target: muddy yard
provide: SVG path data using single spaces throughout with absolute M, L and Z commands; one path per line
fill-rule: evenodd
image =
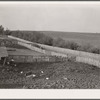
M 94 66 L 93 66 L 86 64 L 74 62 L 66 61 L 68 62 L 60 62 L 54 63 L 46 62 L 36 63 L 28 64 L 30 63 L 25 64 L 21 63 L 18 63 L 14 65 L 8 65 L 4 66 L 4 67 L 0 65 L 0 88 L 3 89 L 100 89 L 100 69 Z

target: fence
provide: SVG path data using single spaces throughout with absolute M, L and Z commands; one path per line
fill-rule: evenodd
M 77 62 L 81 62 L 96 66 L 100 68 L 100 55 L 99 54 L 95 54 L 86 52 L 73 50 L 61 48 L 57 47 L 49 46 L 41 44 L 38 44 L 44 48 L 46 48 L 48 50 L 55 51 L 53 52 L 58 52 L 58 55 L 57 53 L 55 54 L 59 56 L 59 54 L 63 54 L 67 57 Z
M 10 55 L 9 57 L 8 55 L 7 61 L 11 61 L 11 59 L 13 59 L 15 63 L 16 62 L 28 63 L 37 62 L 58 62 L 67 61 L 68 59 L 63 57 L 49 56 L 30 56 L 18 55 L 20 56 L 14 55 Z
M 76 61 L 79 62 L 81 62 L 93 65 L 99 67 L 100 67 L 100 61 L 98 60 L 96 60 L 91 58 L 83 57 L 76 57 Z
M 33 46 L 30 44 L 28 44 L 21 42 L 18 41 L 18 44 L 22 46 L 24 46 L 30 49 L 38 52 L 43 53 L 45 54 L 45 50 L 43 50 L 37 47 Z
M 56 47 L 46 45 L 42 44 L 35 43 L 37 44 L 41 47 L 49 51 L 51 51 L 51 55 L 54 56 L 59 56 L 68 58 L 73 59 L 78 62 L 88 63 L 89 64 L 94 65 L 100 68 L 100 55 L 99 54 L 95 54 L 86 52 L 79 51 L 67 49 Z M 26 41 L 22 39 L 17 38 L 12 36 L 8 36 L 11 38 L 16 39 L 23 42 L 25 41 L 25 43 L 31 43 L 33 42 Z

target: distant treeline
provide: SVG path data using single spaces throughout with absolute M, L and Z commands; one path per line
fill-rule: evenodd
M 26 31 L 28 32 L 24 31 L 13 31 L 12 30 L 11 35 L 14 36 L 27 40 L 34 42 L 48 45 L 52 46 L 53 42 L 53 38 L 50 37 L 45 35 L 45 34 L 35 31 Z
M 80 45 L 77 43 L 73 41 L 66 41 L 61 38 L 59 38 L 55 39 L 49 36 L 42 33 L 43 32 L 33 31 L 22 31 L 16 30 L 18 31 L 11 31 L 7 29 L 5 31 L 2 25 L 0 27 L 0 35 L 10 35 L 14 36 L 27 40 L 34 42 L 43 44 L 53 46 L 61 47 L 62 48 L 66 48 L 74 50 L 82 51 L 89 52 L 93 53 L 100 54 L 100 49 L 93 46 L 89 44 L 84 45 Z

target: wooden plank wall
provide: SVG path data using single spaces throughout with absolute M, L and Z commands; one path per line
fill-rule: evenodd
M 65 56 L 69 58 L 73 57 L 72 58 L 74 57 L 75 59 L 75 61 L 80 62 L 86 63 L 92 65 L 94 65 L 100 68 L 100 55 L 99 54 L 95 54 L 81 51 L 67 49 L 56 47 L 46 45 L 42 44 L 37 44 L 40 46 L 46 49 L 47 50 L 51 51 L 51 55 L 54 56 L 55 55 L 56 56 L 60 56 L 64 57 Z M 25 43 L 31 43 L 33 42 L 26 41 L 22 39 L 18 39 L 18 38 L 12 36 L 12 37 L 9 38 L 14 38 L 20 41 L 25 41 Z
M 22 55 L 16 56 L 18 55 L 13 56 L 15 55 L 11 55 L 8 57 L 8 61 L 11 61 L 12 58 L 14 61 L 15 62 L 21 62 L 25 63 L 38 62 L 58 62 L 67 61 L 68 59 L 64 57 L 48 56 L 26 56 Z
M 81 62 L 96 66 L 100 68 L 100 54 L 95 54 L 81 51 L 66 49 L 57 47 L 49 46 L 41 44 L 39 44 L 41 47 L 42 45 L 42 47 L 55 52 L 58 52 L 58 57 L 60 52 L 60 54 L 63 54 L 69 58 L 72 57 L 73 58 L 74 57 L 76 62 Z M 56 55 L 57 55 L 57 54 L 56 53 Z

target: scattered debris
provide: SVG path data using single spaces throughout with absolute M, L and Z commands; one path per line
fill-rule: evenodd
M 11 63 L 7 62 L 8 65 Z
M 42 70 L 40 76 L 42 76 L 44 72 Z
M 36 75 L 31 72 L 27 72 L 29 73 L 26 73 L 26 77 L 36 77 Z
M 47 76 L 46 80 L 50 79 L 48 78 Z
M 68 78 L 66 77 L 62 78 L 65 80 L 68 80 Z
M 42 70 L 41 73 L 44 73 Z
M 26 76 L 27 78 L 32 76 L 30 75 Z
M 23 71 L 22 71 L 19 73 L 23 74 Z
M 37 75 L 33 74 L 33 78 L 34 77 Z
M 27 71 L 26 76 L 32 75 L 33 73 L 32 72 L 28 72 Z
M 10 87 L 9 87 L 8 83 L 12 83 L 15 84 L 11 87 L 17 88 L 30 89 L 28 88 L 37 89 L 80 89 L 78 88 L 84 89 L 88 89 L 92 88 L 99 89 L 100 87 L 100 79 L 99 75 L 100 69 L 97 68 L 93 71 L 89 65 L 85 65 L 82 63 L 76 63 L 70 62 L 72 63 L 67 62 L 65 63 L 55 63 L 51 65 L 51 62 L 49 67 L 49 65 L 48 66 L 48 68 L 46 67 L 45 71 L 44 68 L 42 70 L 41 64 L 36 63 L 36 65 L 34 64 L 37 68 L 33 68 L 33 64 L 29 65 L 31 66 L 29 67 L 28 68 L 29 64 L 20 64 L 14 63 L 13 65 L 11 65 L 0 68 L 0 76 L 1 80 L 0 82 L 4 84 L 8 84 L 5 86 L 8 88 L 12 88 Z M 43 63 L 43 65 L 45 68 L 46 64 L 48 64 L 50 63 Z M 14 65 L 15 64 L 19 67 L 17 67 L 13 68 Z M 81 72 L 79 73 L 74 71 L 76 71 L 77 70 Z M 4 86 L 0 85 L 1 88 Z M 51 72 L 54 71 L 54 73 Z M 7 81 L 4 80 L 8 79 L 7 80 Z M 8 69 L 9 71 L 6 70 Z M 14 71 L 17 70 L 16 72 Z M 11 73 L 8 72 L 10 71 Z M 39 76 L 41 75 L 42 77 Z
M 32 75 L 34 74 L 26 76 L 27 78 L 30 77 L 35 77 L 37 75 Z
M 14 61 L 14 59 L 11 59 L 11 61 Z

